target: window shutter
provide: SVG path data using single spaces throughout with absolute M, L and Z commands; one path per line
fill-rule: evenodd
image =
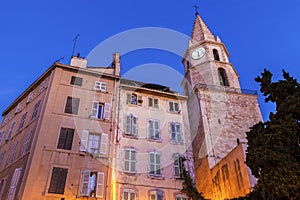
M 104 113 L 103 117 L 104 119 L 109 120 L 110 119 L 111 105 L 112 104 L 106 103 L 105 104 L 104 109 Z
M 21 173 L 22 168 L 19 168 L 15 169 L 11 182 L 9 190 L 7 194 L 7 200 L 13 200 L 14 198 L 15 193 L 19 180 Z
M 169 111 L 173 112 L 174 111 L 173 102 L 169 102 Z
M 159 108 L 158 103 L 158 99 L 154 99 L 154 108 Z
M 170 123 L 170 129 L 171 139 L 173 142 L 176 138 L 176 132 L 175 123 L 171 122 L 173 123 Z
M 74 129 L 67 129 L 67 133 L 66 144 L 65 149 L 70 150 L 72 149 L 72 146 L 74 134 Z
M 88 144 L 88 139 L 89 131 L 85 130 L 82 130 L 80 140 L 80 151 L 86 151 Z
M 100 90 L 104 92 L 106 91 L 106 83 L 105 82 L 101 82 L 100 85 Z
M 138 119 L 136 118 L 138 117 L 132 116 L 132 135 L 136 136 L 138 131 L 137 122 Z
M 0 185 L 0 197 L 3 196 L 4 190 L 6 183 L 6 178 L 5 178 L 1 180 Z
M 33 131 L 29 131 L 26 136 L 24 140 L 23 146 L 21 150 L 20 155 L 23 156 L 26 152 L 31 138 L 32 132 Z
M 125 128 L 126 126 L 125 130 L 126 135 L 127 134 L 131 134 L 131 115 L 127 115 L 126 118 L 125 123 Z
M 103 198 L 104 194 L 104 173 L 102 172 L 98 172 L 97 175 L 97 182 L 96 193 L 96 197 L 101 198 Z
M 6 140 L 8 140 L 12 137 L 11 136 L 12 133 L 16 122 L 13 122 L 10 127 Z
M 154 153 L 150 153 L 150 174 L 155 175 L 155 154 Z
M 17 148 L 17 146 L 19 142 L 17 140 L 16 143 L 15 141 L 9 156 L 7 160 L 7 165 L 11 164 L 13 162 L 14 158 Z
M 136 151 L 132 150 L 130 151 L 131 153 L 130 159 L 131 161 L 130 168 L 130 172 L 136 172 Z
M 130 150 L 125 150 L 124 153 L 125 154 L 124 157 L 124 171 L 129 172 L 130 164 Z
M 94 90 L 99 91 L 100 91 L 101 87 L 101 82 L 97 81 L 95 81 Z
M 59 139 L 58 143 L 57 148 L 61 149 L 65 149 L 65 143 L 67 136 L 67 128 L 61 128 L 60 135 L 59 134 Z
M 126 93 L 126 103 L 129 104 L 131 103 L 131 94 L 130 93 Z
M 182 134 L 181 125 L 182 124 L 176 124 L 176 125 L 177 139 L 176 137 L 177 141 L 178 142 L 183 142 Z
M 154 122 L 155 138 L 158 139 L 160 138 L 160 133 L 159 122 L 160 121 L 156 120 Z
M 153 107 L 153 98 L 148 98 L 148 105 L 149 107 Z
M 160 155 L 161 154 L 157 153 L 155 155 L 156 171 L 156 175 L 161 175 L 161 166 Z
M 90 178 L 90 170 L 83 170 L 82 172 L 81 183 L 81 187 L 80 196 L 89 196 L 89 192 Z
M 56 193 L 59 194 L 64 194 L 65 185 L 68 171 L 68 169 L 60 168 L 59 172 L 59 176 L 58 181 Z
M 95 101 L 93 101 L 92 104 L 92 111 L 91 116 L 93 117 L 97 117 L 98 111 L 99 103 Z
M 175 112 L 179 111 L 179 107 L 178 103 L 174 103 L 174 111 L 177 111 Z
M 0 168 L 2 164 L 2 162 L 3 162 L 6 151 L 3 151 L 0 155 Z
M 33 99 L 33 92 L 34 91 L 30 92 L 28 96 L 26 104 L 27 103 L 28 103 L 32 101 Z
M 4 130 L 0 132 L 0 142 L 1 142 L 5 132 Z
M 149 138 L 154 138 L 154 123 L 153 125 L 154 121 L 153 120 L 149 120 L 148 122 L 149 128 Z
M 101 138 L 100 153 L 103 154 L 107 154 L 108 140 L 108 134 L 104 133 L 102 133 Z
M 180 177 L 180 166 L 179 155 L 178 154 L 174 154 L 174 176 L 178 177 L 179 175 Z

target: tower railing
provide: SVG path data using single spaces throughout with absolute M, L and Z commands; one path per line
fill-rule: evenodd
M 252 90 L 237 88 L 222 86 L 212 85 L 202 84 L 204 83 L 199 83 L 195 85 L 194 89 L 204 89 L 218 91 L 223 92 L 227 92 L 238 93 L 251 95 L 255 95 L 259 94 L 256 92 L 258 91 Z

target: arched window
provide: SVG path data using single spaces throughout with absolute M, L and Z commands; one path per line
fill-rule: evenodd
M 222 86 L 229 86 L 229 84 L 225 70 L 222 68 L 218 68 L 218 72 L 220 84 Z
M 220 59 L 219 54 L 217 49 L 213 49 L 214 60 L 219 61 L 220 61 Z

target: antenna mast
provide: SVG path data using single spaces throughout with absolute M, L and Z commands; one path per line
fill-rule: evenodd
M 77 34 L 73 40 L 73 45 L 72 54 L 72 58 L 74 56 L 74 52 L 76 47 L 77 40 L 79 36 L 79 34 Z

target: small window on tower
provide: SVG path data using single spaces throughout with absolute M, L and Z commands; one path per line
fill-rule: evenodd
M 220 59 L 219 54 L 217 49 L 213 49 L 214 60 L 219 61 L 220 61 Z
M 225 70 L 222 68 L 218 68 L 218 72 L 220 84 L 222 86 L 229 86 L 229 84 Z
M 188 70 L 191 66 L 190 67 L 190 62 L 188 61 L 186 61 L 186 65 Z

